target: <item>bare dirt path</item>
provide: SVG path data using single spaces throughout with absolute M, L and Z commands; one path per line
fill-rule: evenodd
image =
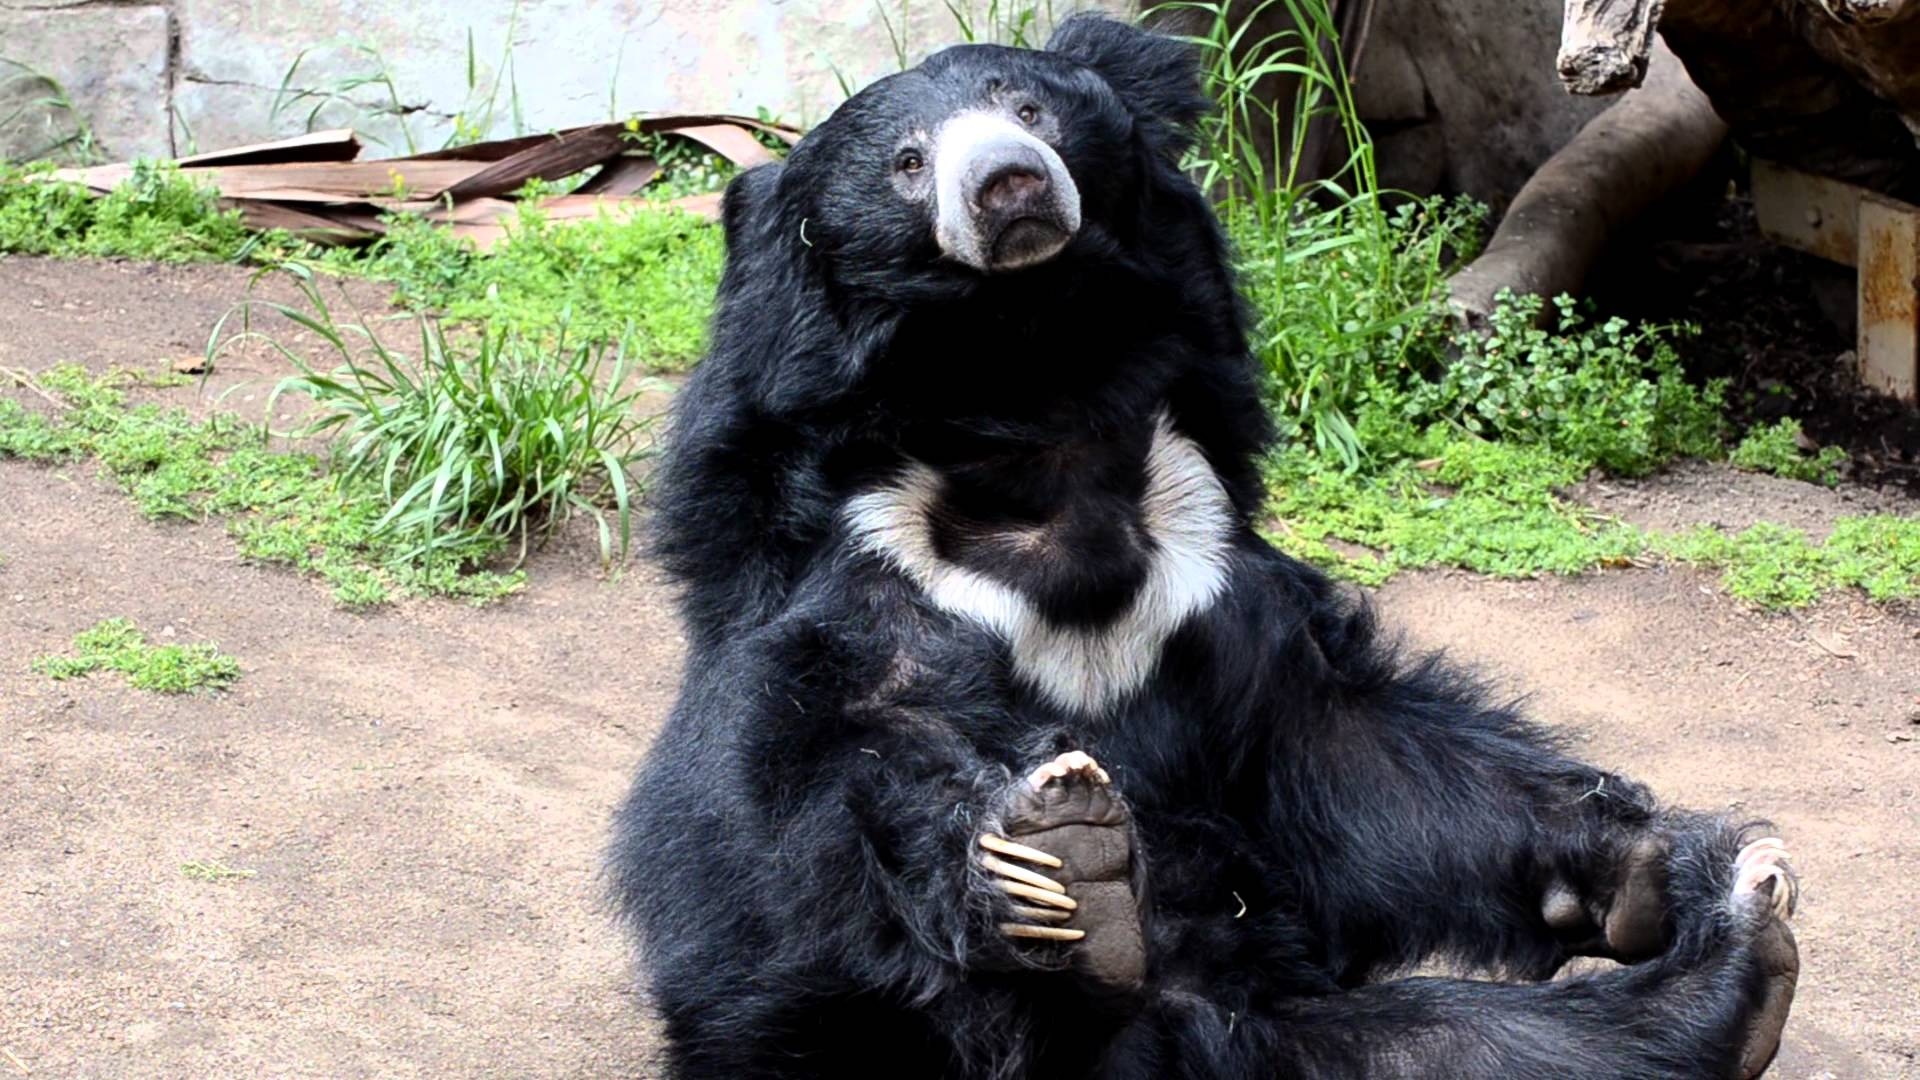
M 595 870 L 609 814 L 673 694 L 681 650 L 666 591 L 648 567 L 606 578 L 587 544 L 565 544 L 537 559 L 528 591 L 492 608 L 416 602 L 362 616 L 340 611 L 317 583 L 242 562 L 219 527 L 150 525 L 88 465 L 53 469 L 0 461 L 0 1077 L 656 1076 L 653 1035 L 626 976 L 624 947 L 598 902 Z M 1380 593 L 1387 617 L 1422 645 L 1446 645 L 1533 698 L 1538 715 L 1576 734 L 1589 757 L 1646 780 L 1676 802 L 1772 816 L 1789 840 L 1804 878 L 1802 992 L 1776 1077 L 1920 1078 L 1920 618 L 1836 600 L 1795 618 L 1752 615 L 1690 571 L 1637 570 L 1582 579 L 1503 583 L 1441 573 L 1399 580 Z M 158 369 L 203 347 L 208 326 L 245 289 L 245 272 L 0 260 L 0 366 L 38 368 L 61 361 Z M 217 642 L 241 661 L 245 677 L 227 694 L 170 699 L 130 690 L 110 676 L 57 684 L 28 671 L 33 657 L 63 649 L 75 632 L 111 615 L 131 617 L 152 634 Z M 1621 514 L 1717 500 L 1809 524 L 1851 506 L 1710 471 L 1608 496 Z M 221 883 L 189 879 L 182 864 L 215 860 L 253 875 Z M 229 374 L 271 379 L 263 358 Z M 198 389 L 160 392 L 188 404 Z

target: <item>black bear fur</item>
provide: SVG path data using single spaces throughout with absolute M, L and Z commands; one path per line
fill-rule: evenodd
M 1755 942 L 1769 923 L 1763 904 L 1730 901 L 1734 859 L 1747 829 L 1657 805 L 1642 787 L 1584 763 L 1442 658 L 1406 655 L 1378 633 L 1367 606 L 1258 538 L 1259 459 L 1271 436 L 1221 227 L 1177 162 L 1206 104 L 1189 47 L 1107 19 L 1074 17 L 1042 51 L 959 46 L 855 95 L 780 163 L 743 173 L 724 196 L 727 259 L 710 356 L 681 394 L 655 490 L 655 554 L 681 585 L 689 648 L 683 693 L 618 817 L 609 867 L 619 904 L 638 934 L 673 1077 L 1240 1078 L 1269 1077 L 1656 1078 L 1739 1076 L 1744 1036 L 1768 986 Z M 1158 416 L 1203 455 L 1231 509 L 1223 588 L 1166 638 L 1146 680 L 1093 709 L 1064 704 L 1015 672 L 1005 634 L 937 607 L 897 566 L 856 542 L 847 507 L 917 463 L 941 481 L 930 533 L 942 557 L 1015 590 L 1064 633 L 1111 626 L 1150 573 L 1157 542 L 1139 523 Z M 1052 944 L 1015 946 L 995 932 L 1006 902 L 978 870 L 975 843 L 1019 776 L 1065 749 L 1084 749 L 1110 771 L 1137 825 L 1149 955 L 1145 987 L 1120 999 L 1079 984 Z M 1036 100 L 1054 120 L 1049 138 L 1080 188 L 1083 224 L 1058 257 L 1015 273 L 982 273 L 941 257 L 924 205 L 898 197 L 889 170 L 902 138 L 1006 93 Z M 1661 879 L 1658 954 L 1603 973 L 1542 982 L 1574 955 L 1608 952 L 1601 924 L 1623 892 L 1629 852 L 1652 837 Z M 1437 956 L 1505 981 L 1398 977 Z M 1551 925 L 1542 908 L 1552 889 L 1571 890 L 1592 920 Z

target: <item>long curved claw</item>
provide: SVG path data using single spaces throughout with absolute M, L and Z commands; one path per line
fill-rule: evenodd
M 1051 907 L 1072 911 L 1078 908 L 1078 902 L 1069 896 L 1045 890 L 1020 882 L 1002 879 L 994 882 L 997 887 L 1014 897 L 1031 901 Z
M 1007 862 L 992 855 L 984 855 L 981 860 L 981 866 L 1005 878 L 1056 893 L 1064 895 L 1066 891 L 1065 887 L 1051 878 L 1034 871 Z
M 978 842 L 981 847 L 998 854 L 1051 868 L 1060 868 L 1065 865 L 1060 859 L 1046 852 L 989 833 L 980 835 Z

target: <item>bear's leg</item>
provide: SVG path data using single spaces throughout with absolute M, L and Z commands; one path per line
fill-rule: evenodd
M 1714 816 L 1661 808 L 1642 786 L 1563 755 L 1552 738 L 1510 710 L 1486 706 L 1457 673 L 1429 664 L 1329 701 L 1312 721 L 1282 729 L 1262 784 L 1267 800 L 1269 841 L 1297 876 L 1307 924 L 1337 982 L 1353 986 L 1441 953 L 1478 968 L 1527 979 L 1545 979 L 1575 955 L 1597 955 L 1634 963 L 1667 953 L 1719 906 L 1736 852 L 1759 833 Z
M 1755 1078 L 1770 1064 L 1793 991 L 1797 957 L 1790 933 L 1776 915 L 1779 891 L 1790 887 L 1779 869 L 1778 852 L 1760 844 L 1742 853 L 1733 867 L 1701 957 L 1668 956 L 1636 966 L 1548 983 L 1514 984 L 1422 978 L 1372 985 L 1337 994 L 1263 1002 L 1208 995 L 1206 990 L 1160 993 L 1137 1023 L 1117 1041 L 1100 1074 L 1103 1080 L 1250 1080 L 1295 1075 L 1337 1080 L 1667 1080 L 1675 1078 Z

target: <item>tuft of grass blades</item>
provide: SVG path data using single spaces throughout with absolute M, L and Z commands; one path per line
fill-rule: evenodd
M 632 539 L 636 465 L 651 453 L 651 418 L 636 411 L 635 402 L 652 383 L 635 377 L 623 348 L 569 342 L 564 320 L 551 344 L 493 328 L 456 336 L 431 317 L 417 319 L 417 351 L 407 355 L 387 345 L 362 317 L 338 319 L 310 270 L 294 263 L 284 269 L 303 291 L 306 307 L 251 301 L 241 307 L 242 330 L 225 340 L 217 327 L 210 356 L 235 339 L 262 338 L 298 371 L 278 384 L 269 399 L 270 414 L 286 394 L 310 399 L 314 414 L 291 437 L 329 439 L 332 463 L 344 482 L 377 490 L 384 509 L 369 531 L 398 541 L 402 561 L 476 549 L 499 537 L 518 545 L 517 566 L 529 549 L 578 513 L 594 520 L 602 559 L 609 564 L 627 552 Z M 301 353 L 250 329 L 255 306 L 276 313 L 312 335 L 336 363 L 324 371 Z
M 104 621 L 74 637 L 71 654 L 43 656 L 33 662 L 33 670 L 56 680 L 80 678 L 105 669 L 126 675 L 129 684 L 137 689 L 173 694 L 209 689 L 225 689 L 241 676 L 237 660 L 219 652 L 214 644 L 152 645 L 130 620 L 117 618 Z

